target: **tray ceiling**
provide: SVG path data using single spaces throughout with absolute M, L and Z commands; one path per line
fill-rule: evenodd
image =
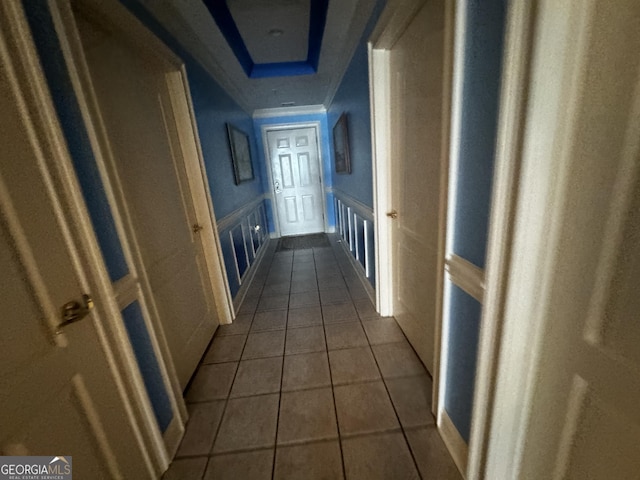
M 311 105 L 328 105 L 336 91 L 374 7 L 376 0 L 226 0 L 173 0 L 167 3 L 154 0 L 140 0 L 144 6 L 176 39 L 223 87 L 248 113 L 262 109 Z M 230 40 L 226 26 L 221 27 L 210 11 L 211 4 L 223 5 L 230 15 L 227 21 L 232 23 L 240 37 Z M 289 68 L 298 64 L 310 64 L 310 52 L 314 42 L 318 44 L 316 72 L 300 72 Z M 273 76 L 251 77 L 252 68 L 273 68 L 285 66 Z M 318 11 L 324 2 L 325 18 L 320 32 L 318 28 Z M 237 54 L 239 42 L 245 47 L 249 60 Z

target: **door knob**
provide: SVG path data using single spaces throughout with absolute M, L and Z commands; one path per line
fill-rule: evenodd
M 78 322 L 87 316 L 94 307 L 94 303 L 90 295 L 84 294 L 82 296 L 82 302 L 74 301 L 70 301 L 63 305 L 61 312 L 61 317 L 62 321 L 57 326 L 56 334 L 62 334 L 62 328 L 70 324 Z
M 393 219 L 396 219 L 398 216 L 398 214 L 396 210 L 391 210 L 391 211 L 386 213 L 387 216 Z
M 196 223 L 194 225 L 193 223 L 192 230 L 195 234 L 196 233 L 200 232 L 204 227 Z
M 274 182 L 275 192 L 277 193 L 281 193 L 280 185 L 278 181 L 276 181 Z

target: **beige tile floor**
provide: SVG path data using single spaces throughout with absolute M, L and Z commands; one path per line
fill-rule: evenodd
M 331 247 L 267 253 L 251 285 L 235 322 L 231 325 L 220 327 L 186 393 L 190 418 L 183 441 L 171 466 L 164 476 L 165 480 L 224 479 L 335 479 L 362 480 L 390 479 L 459 480 L 460 476 L 435 428 L 431 410 L 431 380 L 393 318 L 381 318 L 377 314 L 346 255 L 333 239 Z

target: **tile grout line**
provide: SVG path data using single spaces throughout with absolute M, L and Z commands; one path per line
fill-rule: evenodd
M 252 317 L 251 323 L 247 332 L 245 340 L 239 357 L 237 366 L 234 373 L 230 388 L 225 400 L 225 404 L 221 415 L 220 420 L 217 426 L 213 442 L 209 451 L 209 457 L 213 457 L 214 453 L 213 451 L 226 413 L 230 398 L 231 392 L 233 388 L 244 352 L 246 347 L 257 309 L 257 304 Z M 271 258 L 270 266 L 273 262 L 273 254 Z M 207 461 L 207 468 L 210 461 L 212 461 L 211 458 Z M 264 283 L 263 288 L 264 290 Z
M 289 275 L 289 289 L 287 305 L 287 315 L 286 315 L 284 340 L 282 356 L 280 386 L 278 396 L 278 406 L 276 414 L 276 428 L 274 441 L 274 445 L 271 476 L 272 480 L 275 478 L 275 473 L 278 444 L 278 436 L 280 415 L 282 400 L 282 388 L 284 372 L 284 364 L 286 351 L 288 324 L 288 320 L 290 305 L 291 286 L 293 271 L 293 259 L 292 257 L 291 266 L 291 271 Z
M 325 339 L 325 344 L 330 381 L 332 395 L 334 408 L 334 415 L 335 415 L 338 440 L 343 478 L 347 479 L 343 448 L 341 431 L 340 430 L 340 424 L 337 412 L 338 410 L 335 395 L 335 391 L 333 382 L 333 378 L 329 356 L 329 349 L 324 321 L 324 313 L 321 305 L 322 324 L 322 328 Z M 314 265 L 315 263 L 315 253 L 314 251 Z M 318 293 L 320 296 L 320 291 L 318 288 Z
M 422 475 L 420 471 L 413 451 L 409 442 L 403 425 L 398 414 L 396 407 L 393 401 L 385 378 L 379 365 L 377 357 L 373 351 L 373 347 L 371 341 L 363 324 L 363 321 L 358 311 L 358 317 L 360 325 L 364 332 L 369 348 L 371 349 L 373 358 L 380 375 L 383 384 L 393 410 L 406 445 L 414 465 L 415 470 L 418 474 L 419 478 L 422 479 Z M 353 302 L 349 288 L 347 288 L 349 295 Z
M 365 330 L 365 335 L 373 354 L 374 361 L 378 369 L 386 392 L 399 425 L 401 432 L 417 473 L 420 479 L 423 478 L 421 473 L 418 467 L 417 461 L 408 439 L 404 426 L 400 418 L 396 407 L 394 403 L 387 384 L 387 380 L 383 374 L 378 362 L 377 358 L 370 342 L 369 336 L 363 326 L 363 330 Z

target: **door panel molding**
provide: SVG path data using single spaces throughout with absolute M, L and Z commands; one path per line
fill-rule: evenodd
M 126 332 L 119 318 L 119 310 L 94 232 L 66 145 L 66 141 L 60 127 L 57 116 L 32 38 L 21 2 L 7 2 L 0 5 L 0 53 L 3 57 L 3 65 L 12 78 L 14 89 L 22 100 L 19 106 L 30 131 L 34 148 L 43 153 L 39 161 L 42 175 L 51 183 L 54 197 L 59 201 L 56 208 L 66 230 L 68 248 L 75 253 L 77 263 L 73 266 L 86 290 L 91 292 L 96 306 L 91 315 L 97 335 L 97 339 L 116 385 L 116 391 L 124 406 L 124 414 L 133 431 L 134 440 L 141 446 L 140 455 L 137 461 L 142 463 L 150 478 L 154 478 L 164 470 L 167 457 L 156 448 L 162 445 L 162 441 L 156 433 L 155 420 L 146 400 L 144 386 L 132 351 L 126 339 Z M 45 316 L 51 321 L 57 321 L 60 307 L 44 300 L 42 304 L 52 313 Z M 55 348 L 64 347 L 67 343 L 67 335 L 63 332 L 54 342 Z M 7 454 L 24 454 L 17 445 L 14 451 L 8 445 Z M 113 459 L 108 459 L 108 464 L 113 465 Z M 3 207 L 11 204 L 3 201 Z M 48 240 L 44 234 L 42 241 Z M 41 253 L 47 253 L 46 247 Z
M 101 115 L 84 52 L 71 0 L 52 0 L 51 12 L 67 67 L 100 175 L 111 209 L 117 231 L 130 271 L 130 275 L 137 280 L 142 288 L 134 288 L 127 296 L 120 292 L 121 297 L 135 295 L 144 313 L 145 323 L 150 335 L 153 348 L 164 381 L 167 386 L 174 416 L 180 419 L 182 432 L 187 419 L 187 413 L 177 373 L 172 361 L 168 343 L 159 321 L 158 309 L 154 301 L 150 284 L 141 261 L 140 248 L 132 234 L 132 221 L 124 200 L 123 187 L 114 179 L 118 177 L 112 160 L 113 154 Z M 93 0 L 74 0 L 73 6 L 89 14 L 91 18 L 107 22 L 117 19 L 114 23 L 122 28 L 130 27 L 129 35 L 140 36 L 140 44 L 159 52 L 166 48 L 141 27 L 138 21 L 132 21 L 131 15 L 123 6 L 108 2 L 100 3 Z M 165 438 L 159 430 L 145 387 L 142 383 L 146 403 L 145 412 L 153 419 L 155 450 L 165 470 L 179 444 L 169 445 L 170 436 Z M 177 57 L 159 57 L 159 61 L 179 65 Z M 124 335 L 121 341 L 130 342 L 124 323 L 120 322 Z M 140 371 L 134 355 L 135 366 L 133 370 Z M 122 318 L 119 309 L 116 318 Z
M 281 237 L 280 219 L 278 218 L 273 178 L 271 154 L 268 139 L 268 133 L 272 131 L 293 130 L 308 128 L 313 128 L 315 131 L 316 143 L 320 181 L 320 194 L 322 198 L 322 208 L 324 231 L 328 231 L 327 207 L 326 203 L 324 169 L 324 161 L 323 154 L 320 142 L 321 128 L 321 121 L 280 124 L 267 124 L 261 126 L 261 130 L 269 188 L 268 193 L 265 194 L 265 199 L 269 200 L 272 208 L 275 226 L 275 237 Z

